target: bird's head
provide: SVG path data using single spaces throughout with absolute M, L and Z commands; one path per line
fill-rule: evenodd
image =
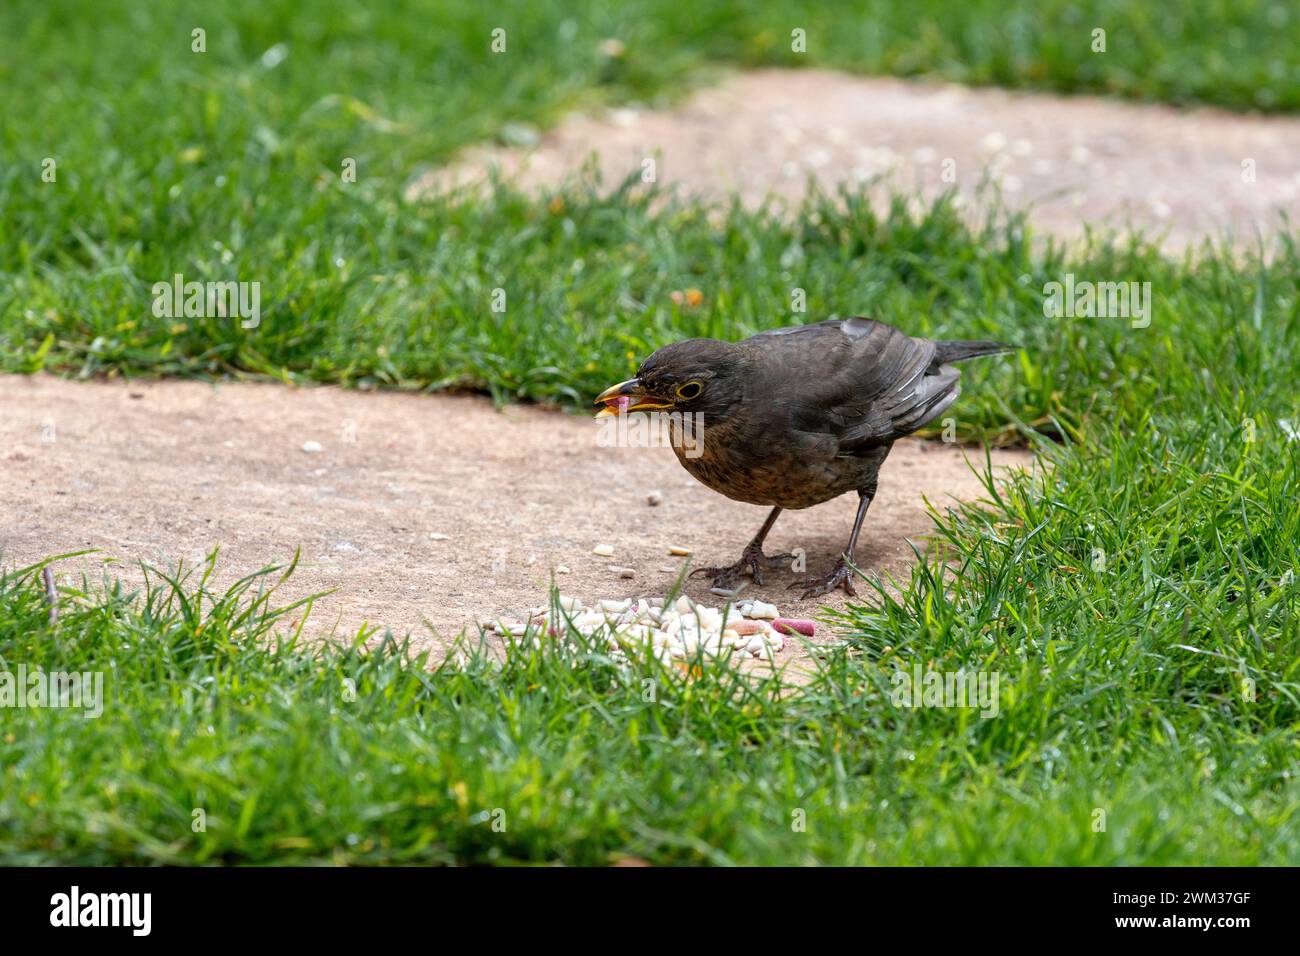
M 745 378 L 741 352 L 733 344 L 710 339 L 689 339 L 660 348 L 644 361 L 633 378 L 613 386 L 600 394 L 594 403 L 603 406 L 597 417 L 637 411 L 673 411 L 686 413 L 721 414 L 742 397 Z

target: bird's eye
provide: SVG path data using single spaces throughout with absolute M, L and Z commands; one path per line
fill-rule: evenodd
M 684 400 L 691 400 L 697 397 L 702 391 L 702 386 L 700 382 L 696 381 L 690 381 L 677 388 L 676 396 Z

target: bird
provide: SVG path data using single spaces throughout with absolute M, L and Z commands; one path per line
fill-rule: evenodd
M 632 378 L 605 389 L 594 402 L 603 407 L 596 417 L 645 411 L 668 414 L 671 445 L 682 466 L 701 483 L 731 499 L 772 509 L 735 564 L 697 568 L 692 575 L 711 575 L 713 588 L 730 592 L 745 574 L 762 586 L 764 568 L 783 566 L 793 554 L 766 555 L 761 548 L 783 510 L 808 508 L 851 492 L 859 496 L 856 516 L 845 549 L 828 573 L 789 585 L 804 588 L 801 599 L 815 598 L 839 588 L 854 596 L 854 553 L 868 508 L 877 492 L 879 472 L 895 441 L 939 418 L 960 396 L 960 372 L 952 363 L 1016 350 L 1018 346 L 999 341 L 933 340 L 908 334 L 884 322 L 864 317 L 851 317 L 767 330 L 738 342 L 696 337 L 664 345 L 645 359 Z

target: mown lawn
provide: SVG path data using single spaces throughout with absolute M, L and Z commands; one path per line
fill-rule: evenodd
M 623 668 L 588 647 L 517 656 L 501 668 L 410 660 L 396 641 L 342 649 L 298 648 L 259 578 L 226 596 L 207 594 L 197 575 L 132 596 L 110 583 L 63 590 L 55 626 L 33 569 L 0 577 L 0 668 L 102 671 L 110 699 L 97 720 L 54 709 L 0 709 L 0 862 L 608 862 L 626 854 L 659 863 L 1292 863 L 1300 859 L 1298 712 L 1300 484 L 1300 249 L 1284 236 L 1266 260 L 1213 249 L 1173 262 L 1138 240 L 1063 251 L 1033 239 L 1014 216 L 971 229 L 947 204 L 877 216 L 856 195 L 813 199 L 797 217 L 653 201 L 637 188 L 529 199 L 507 191 L 461 203 L 402 204 L 400 186 L 424 164 L 511 121 L 541 123 L 572 102 L 660 94 L 711 60 L 782 62 L 754 38 L 783 26 L 725 4 L 568 7 L 519 5 L 510 37 L 547 36 L 505 71 L 484 52 L 494 16 L 415 5 L 389 16 L 359 5 L 277 26 L 288 5 L 265 0 L 210 17 L 207 60 L 189 52 L 189 31 L 205 19 L 174 4 L 21 5 L 0 11 L 0 76 L 18 109 L 0 119 L 0 368 L 73 374 L 245 374 L 417 388 L 467 386 L 505 397 L 581 404 L 658 344 L 689 334 L 725 336 L 832 315 L 869 314 L 921 334 L 1014 339 L 1019 355 L 973 366 L 956 415 L 963 435 L 1031 442 L 1052 465 L 1049 480 L 991 488 L 988 506 L 935 514 L 941 543 L 897 597 L 878 596 L 848 616 L 849 644 L 793 695 L 711 667 L 688 677 L 650 664 Z M 899 71 L 1243 104 L 1246 91 L 1294 96 L 1295 82 L 1267 82 L 1275 62 L 1294 72 L 1295 24 L 1268 5 L 1207 5 L 1200 15 L 1114 11 L 1134 37 L 1151 36 L 1163 59 L 1123 52 L 1114 28 L 1102 76 L 1089 79 L 1030 42 L 1043 76 L 995 39 L 1044 9 L 1021 34 L 1064 43 L 1073 6 L 974 3 L 910 14 L 873 60 L 833 11 L 814 15 L 836 56 L 868 69 L 913 50 Z M 175 274 L 263 282 L 262 324 L 154 318 L 149 286 Z M 915 666 L 1000 674 L 999 715 L 893 705 L 892 674 Z M 1154 309 L 1145 329 L 1120 318 L 1048 318 L 1042 288 L 1065 279 L 1150 282 Z M 595 44 L 610 35 L 627 41 L 626 62 L 602 57 Z M 58 157 L 58 183 L 40 182 L 41 157 Z M 701 289 L 697 308 L 674 305 L 672 291 Z M 358 158 L 359 182 L 340 182 L 339 162 Z M 1241 45 L 1257 54 L 1217 60 L 1214 51 Z M 791 312 L 793 289 L 806 290 L 807 313 Z M 506 312 L 489 308 L 496 288 L 507 290 Z
M 53 630 L 33 573 L 13 573 L 0 582 L 0 662 L 52 670 L 102 670 L 112 695 L 101 718 L 83 720 L 65 710 L 0 710 L 0 860 L 263 861 L 608 861 L 627 854 L 657 862 L 1282 864 L 1300 859 L 1300 264 L 1294 244 L 1281 243 L 1267 264 L 1207 252 L 1176 264 L 1139 245 L 1098 244 L 1084 253 L 1034 249 L 1021 222 L 969 232 L 943 204 L 917 219 L 900 212 L 880 221 L 862 207 L 810 209 L 797 226 L 735 210 L 719 226 L 702 210 L 566 196 L 563 215 L 544 202 L 504 196 L 443 214 L 470 249 L 483 237 L 489 256 L 511 250 L 535 289 L 519 327 L 459 342 L 466 370 L 473 356 L 499 355 L 498 376 L 554 382 L 556 396 L 592 389 L 632 361 L 624 355 L 688 331 L 738 334 L 744 327 L 788 321 L 776 303 L 792 281 L 805 283 L 816 314 L 847 301 L 918 331 L 999 335 L 1025 346 L 1019 359 L 975 368 L 960 407 L 962 427 L 1032 441 L 1054 465 L 1049 481 L 1023 478 L 990 492 L 990 507 L 935 515 L 943 543 L 897 599 L 882 596 L 851 613 L 849 648 L 838 652 L 800 693 L 783 696 L 719 669 L 688 678 L 653 665 L 622 669 L 591 648 L 519 656 L 502 669 L 408 661 L 388 643 L 370 652 L 267 646 L 271 631 L 288 632 L 252 592 L 226 597 L 200 595 L 195 581 L 143 595 L 64 592 L 61 619 Z M 1125 319 L 1045 319 L 1043 283 L 1072 274 L 1151 282 L 1155 308 L 1147 329 Z M 996 718 L 964 710 L 895 707 L 891 698 L 895 668 L 999 673 L 1002 705 Z M 698 313 L 658 306 L 632 325 L 586 317 L 603 299 L 631 312 L 640 284 L 665 289 L 692 271 L 710 291 Z M 502 223 L 534 223 L 493 254 L 491 237 Z M 577 355 L 559 355 L 555 338 L 582 337 Z M 392 352 L 395 364 L 419 361 L 414 343 Z M 660 260 L 673 279 L 638 267 Z M 554 362 L 548 374 L 528 379 L 523 371 Z M 323 329 L 318 348 L 343 346 Z
M 819 287 L 811 313 L 879 308 L 894 296 L 899 264 L 860 260 L 861 242 L 846 244 L 821 277 L 800 266 L 803 243 L 835 243 L 836 236 L 809 225 L 809 235 L 766 233 L 784 245 L 753 250 L 744 220 L 727 230 L 722 248 L 707 230 L 685 229 L 692 246 L 671 237 L 676 223 L 584 201 L 572 213 L 508 202 L 458 209 L 402 202 L 405 184 L 467 144 L 545 126 L 566 109 L 608 101 L 673 99 L 722 65 L 831 65 L 860 70 L 1216 103 L 1232 108 L 1300 108 L 1300 14 L 1281 3 L 1134 4 L 983 0 L 810 4 L 643 0 L 632 3 L 304 4 L 297 0 L 238 0 L 216 5 L 160 0 L 45 0 L 0 8 L 0 82 L 11 105 L 0 118 L 0 371 L 214 375 L 239 372 L 327 381 L 486 388 L 499 395 L 567 401 L 600 378 L 572 355 L 606 363 L 615 333 L 633 352 L 678 329 L 752 329 L 789 310 L 790 281 Z M 189 281 L 259 281 L 264 322 L 257 328 L 152 315 L 152 286 L 180 273 Z M 688 284 L 707 294 L 703 316 L 673 316 L 666 295 Z M 1090 49 L 1095 24 L 1109 31 L 1105 54 Z M 807 30 L 807 53 L 789 51 L 792 29 Z M 496 29 L 506 30 L 504 53 L 490 51 Z M 506 293 L 506 313 L 490 311 L 497 289 Z M 192 52 L 194 29 L 204 30 L 204 52 Z M 355 161 L 356 182 L 343 181 L 347 161 Z M 606 39 L 621 40 L 623 53 L 601 47 Z M 736 258 L 759 261 L 736 275 Z M 953 312 L 926 308 L 943 325 Z M 915 262 L 906 274 L 942 268 Z
M 836 65 L 860 70 L 1268 109 L 1300 108 L 1300 14 L 1283 4 L 1220 0 L 1186 5 L 982 0 L 813 4 L 732 0 L 473 4 L 410 1 L 380 5 L 241 0 L 215 5 L 156 0 L 31 0 L 0 8 L 0 81 L 11 105 L 0 119 L 0 369 L 92 374 L 121 368 L 144 374 L 250 372 L 347 382 L 363 378 L 420 386 L 465 383 L 535 398 L 553 398 L 589 381 L 554 370 L 630 323 L 674 324 L 661 295 L 686 280 L 710 292 L 711 311 L 745 327 L 778 312 L 763 283 L 723 299 L 717 269 L 734 259 L 734 249 L 666 259 L 665 241 L 592 206 L 592 220 L 504 205 L 460 213 L 402 203 L 403 185 L 466 144 L 544 126 L 572 106 L 679 95 L 720 65 Z M 264 324 L 251 336 L 227 325 L 154 318 L 150 288 L 180 272 L 189 280 L 260 281 Z M 542 247 L 564 253 L 567 282 L 538 272 Z M 862 309 L 893 293 L 883 289 L 870 296 L 817 303 L 822 310 Z M 498 287 L 508 292 L 508 319 L 488 309 L 488 295 Z M 790 31 L 807 30 L 807 54 L 791 52 Z M 1107 53 L 1092 53 L 1092 29 L 1107 29 Z M 505 29 L 505 52 L 491 52 L 492 30 Z M 205 30 L 205 53 L 193 52 L 192 30 Z M 356 163 L 356 182 L 342 181 L 346 160 Z M 621 55 L 600 46 L 608 38 L 623 42 Z M 598 270 L 606 256 L 625 272 Z

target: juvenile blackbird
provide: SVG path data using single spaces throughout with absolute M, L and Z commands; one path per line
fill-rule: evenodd
M 805 509 L 851 491 L 859 494 L 859 506 L 846 549 L 828 574 L 792 585 L 805 588 L 802 599 L 821 596 L 838 586 L 853 595 L 852 560 L 860 528 L 877 488 L 877 475 L 894 442 L 936 419 L 960 396 L 959 372 L 950 362 L 1015 350 L 1016 346 L 994 341 L 937 341 L 912 337 L 887 324 L 866 318 L 851 318 L 767 331 L 736 343 L 694 338 L 664 346 L 645 360 L 634 378 L 611 387 L 596 399 L 604 415 L 638 411 L 669 411 L 674 450 L 685 469 L 707 486 L 732 499 L 773 508 L 735 565 L 696 569 L 695 574 L 713 575 L 713 587 L 730 589 L 745 572 L 762 585 L 762 569 L 786 563 L 793 555 L 764 556 L 761 545 L 783 509 Z M 677 434 L 697 427 L 696 435 Z

